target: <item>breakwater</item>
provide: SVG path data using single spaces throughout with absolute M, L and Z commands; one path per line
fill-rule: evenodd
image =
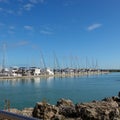
M 48 101 L 37 102 L 34 108 L 30 108 L 20 111 L 16 109 L 11 109 L 11 112 L 13 112 L 17 114 L 21 114 L 26 116 L 33 117 L 44 120 L 119 120 L 120 118 L 120 98 L 118 96 L 114 96 L 109 98 L 104 98 L 103 100 L 99 101 L 95 101 L 95 100 L 91 102 L 87 103 L 78 103 L 74 104 L 71 100 L 61 99 L 57 101 L 56 105 L 52 105 L 48 103 L 46 102 Z

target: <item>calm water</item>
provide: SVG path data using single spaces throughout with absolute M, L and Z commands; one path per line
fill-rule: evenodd
M 85 102 L 95 100 L 99 100 L 104 98 L 105 97 L 113 96 L 118 94 L 118 91 L 120 91 L 120 73 L 113 73 L 111 74 L 100 75 L 79 77 L 72 78 L 74 77 L 68 78 L 51 78 L 53 77 L 46 79 L 41 78 L 43 79 L 38 78 L 34 79 L 30 79 L 22 80 L 24 79 L 14 80 L 0 80 L 0 109 L 3 109 L 4 105 L 4 101 L 5 99 L 9 99 L 11 103 L 11 106 L 20 109 L 27 107 L 34 107 L 36 102 L 41 101 L 44 99 L 46 99 L 49 103 L 56 104 L 56 101 L 60 98 L 65 98 L 70 99 L 74 101 L 74 103 L 81 102 Z

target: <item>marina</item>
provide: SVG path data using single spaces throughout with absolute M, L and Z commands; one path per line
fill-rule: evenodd
M 103 0 L 86 0 L 88 1 L 80 0 L 0 0 L 0 120 L 77 120 L 120 120 L 120 54 L 119 56 L 120 48 L 120 21 L 120 0 L 115 1 L 113 0 L 109 1 Z
M 98 61 L 93 59 L 91 60 L 93 61 L 87 59 L 87 56 L 85 60 L 84 61 L 84 65 L 82 65 L 81 60 L 80 62 L 79 57 L 75 56 L 73 56 L 69 57 L 69 61 L 66 61 L 64 58 L 64 63 L 59 59 L 58 58 L 55 52 L 53 52 L 53 58 L 51 58 L 52 62 L 51 61 L 52 66 L 47 64 L 43 54 L 40 50 L 40 58 L 39 60 L 40 64 L 35 66 L 36 65 L 15 66 L 11 66 L 6 64 L 6 63 L 8 60 L 6 58 L 6 53 L 7 47 L 6 43 L 3 43 L 1 49 L 2 47 L 2 59 L 0 69 L 0 79 L 7 79 L 22 78 L 26 78 L 43 77 L 48 77 L 53 76 L 58 77 L 75 76 L 80 76 L 91 75 L 102 74 L 109 73 L 109 70 L 107 70 L 99 68 Z
M 52 76 L 57 77 L 78 76 L 93 75 L 104 74 L 109 73 L 109 70 L 102 70 L 92 69 L 94 70 L 90 69 L 73 69 L 69 68 L 63 69 L 52 69 L 54 70 L 48 69 L 41 69 L 36 67 L 32 68 L 34 67 L 28 69 L 24 67 L 24 68 L 19 67 L 21 68 L 16 68 L 4 69 L 4 70 L 2 69 L 0 73 L 0 79 L 8 79 L 23 78 L 28 78 L 43 77 L 50 77 Z

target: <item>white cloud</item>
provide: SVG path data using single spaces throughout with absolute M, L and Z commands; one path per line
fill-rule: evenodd
M 49 35 L 54 34 L 50 31 L 44 30 L 41 30 L 40 33 L 42 34 Z
M 3 11 L 3 8 L 0 7 L 0 11 Z
M 28 0 L 32 3 L 35 4 L 40 3 L 44 3 L 44 0 Z
M 0 0 L 0 2 L 8 3 L 8 0 Z
M 19 0 L 17 1 L 23 3 L 23 0 Z
M 28 44 L 29 42 L 25 40 L 24 40 L 22 41 L 21 41 L 17 43 L 16 42 L 16 46 L 24 46 Z
M 14 34 L 15 33 L 14 29 L 15 31 L 15 27 L 13 26 L 9 26 L 8 29 L 8 33 L 10 34 Z
M 70 1 L 64 1 L 63 4 L 65 6 L 69 6 L 74 5 L 72 4 L 76 2 L 74 1 L 68 0 Z
M 9 35 L 10 34 L 14 34 L 15 32 L 11 30 L 8 30 Z
M 5 24 L 0 22 L 0 26 L 4 26 Z
M 9 29 L 14 30 L 16 28 L 14 26 L 10 26 Z
M 34 5 L 29 3 L 25 5 L 24 4 L 24 9 L 28 11 L 30 11 L 34 6 Z
M 30 43 L 26 40 L 23 40 L 19 41 L 10 45 L 11 48 L 17 48 L 15 47 L 25 46 L 29 44 Z
M 14 11 L 9 9 L 8 11 L 8 9 L 0 8 L 0 12 L 6 14 L 14 14 Z
M 10 14 L 14 14 L 14 11 L 12 10 L 6 10 L 6 13 Z
M 22 7 L 18 8 L 19 9 L 15 12 L 19 15 L 22 15 L 24 8 L 25 7 Z
M 35 4 L 38 3 L 38 0 L 29 0 L 30 2 Z
M 89 31 L 91 31 L 99 28 L 103 25 L 101 24 L 94 24 L 90 25 L 87 29 Z
M 25 28 L 23 29 L 30 30 L 30 31 L 34 29 L 32 28 L 34 27 L 27 25 L 23 27 Z
M 50 35 L 54 34 L 54 30 L 52 26 L 48 25 L 41 25 L 40 28 L 40 34 L 49 35 Z

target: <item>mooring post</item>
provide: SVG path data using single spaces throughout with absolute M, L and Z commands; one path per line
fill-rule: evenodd
M 8 112 L 10 112 L 10 100 L 8 100 Z
M 5 101 L 4 110 L 10 112 L 10 100 L 5 99 Z
M 4 109 L 6 112 L 7 108 L 7 100 L 5 99 Z

